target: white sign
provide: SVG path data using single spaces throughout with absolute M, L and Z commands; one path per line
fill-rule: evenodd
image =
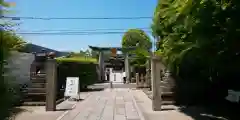
M 225 98 L 229 101 L 234 102 L 239 102 L 240 94 L 240 92 L 235 91 L 231 90 L 228 90 L 228 96 Z
M 65 92 L 64 95 L 65 97 L 69 97 L 79 99 L 79 91 L 80 93 L 79 88 L 79 77 L 67 77 L 66 84 Z

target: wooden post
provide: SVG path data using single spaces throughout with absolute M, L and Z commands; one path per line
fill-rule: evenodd
M 57 64 L 55 59 L 48 59 L 46 62 L 46 68 L 45 66 L 46 70 L 46 111 L 55 111 L 56 109 L 56 101 L 57 85 Z
M 161 102 L 162 102 L 161 98 L 160 83 L 160 76 L 161 78 L 160 74 L 161 66 L 160 58 L 152 57 L 151 60 L 151 73 L 152 89 L 153 94 L 152 103 L 152 109 L 155 111 L 160 111 L 161 109 Z
M 140 77 L 139 79 L 139 73 L 136 73 L 136 84 L 138 89 L 139 85 L 139 81 Z

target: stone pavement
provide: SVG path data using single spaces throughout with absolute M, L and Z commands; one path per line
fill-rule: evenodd
M 53 112 L 46 112 L 45 110 L 45 106 L 23 106 L 16 108 L 22 111 L 18 114 L 16 116 L 12 116 L 11 120 L 56 120 L 60 118 L 60 117 L 68 112 L 68 110 L 70 110 L 78 103 L 75 101 L 65 101 L 57 105 L 57 110 Z M 81 96 L 82 99 L 86 99 L 90 94 L 91 93 L 86 93 L 82 92 L 80 96 Z
M 90 97 L 82 102 L 79 102 L 73 110 L 69 111 L 70 112 L 58 120 L 143 120 L 138 110 L 135 105 L 133 97 L 130 89 L 125 88 L 125 89 L 120 88 L 116 88 L 114 89 L 105 89 L 104 91 L 96 92 L 92 93 Z
M 146 120 L 193 120 L 195 119 L 179 111 L 177 107 L 172 105 L 166 106 L 162 106 L 163 111 L 153 111 L 152 108 L 152 102 L 142 90 L 133 90 L 132 93 L 139 109 Z

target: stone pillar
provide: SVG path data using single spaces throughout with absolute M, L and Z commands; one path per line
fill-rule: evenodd
M 138 89 L 139 85 L 139 81 L 140 77 L 139 78 L 139 73 L 136 73 L 136 84 Z
M 145 76 L 144 77 L 144 81 L 145 79 L 144 84 L 144 88 L 149 88 L 148 85 L 148 80 L 149 82 L 147 74 L 147 72 Z
M 105 77 L 103 76 L 105 76 L 104 71 L 104 62 L 103 53 L 101 50 L 99 53 L 99 58 L 98 62 L 99 66 L 99 81 L 103 81 Z
M 46 70 L 46 111 L 55 111 L 56 109 L 56 102 L 57 86 L 57 63 L 55 59 L 48 59 L 46 62 L 45 66 Z
M 148 89 L 149 87 L 151 91 L 151 60 L 150 58 L 147 62 L 146 73 L 146 82 Z
M 133 83 L 134 81 L 133 77 L 134 79 L 133 75 L 134 71 L 134 67 L 132 66 L 130 66 L 130 71 L 131 69 L 130 73 L 130 77 L 129 80 L 130 78 L 130 83 Z
M 160 58 L 154 57 L 152 57 L 151 60 L 151 73 L 152 89 L 153 96 L 152 101 L 152 109 L 155 111 L 160 111 L 161 109 L 161 101 L 162 103 L 161 98 L 160 83 L 160 79 L 161 75 L 160 77 L 161 65 Z
M 125 68 L 126 78 L 126 82 L 129 83 L 130 83 L 131 73 L 130 65 L 129 61 L 129 57 L 128 53 L 126 53 L 125 58 Z
M 140 87 L 143 88 L 144 86 L 145 79 L 144 81 L 144 75 L 142 73 L 140 76 L 140 81 L 141 79 L 140 83 Z

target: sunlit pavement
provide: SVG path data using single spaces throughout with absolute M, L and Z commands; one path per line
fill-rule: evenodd
M 132 95 L 132 93 L 130 89 L 126 88 L 116 88 L 114 89 L 106 89 L 102 91 L 94 92 L 86 99 L 82 102 L 79 102 L 73 110 L 69 111 L 69 113 L 64 116 L 60 119 L 58 120 L 143 120 L 137 108 L 136 107 L 136 103 Z
M 119 83 L 113 83 L 113 88 L 136 88 L 136 84 L 134 83 L 127 84 Z M 109 88 L 109 83 L 98 83 L 100 84 L 95 84 L 88 87 L 93 88 L 98 88 L 96 89 L 105 88 Z

